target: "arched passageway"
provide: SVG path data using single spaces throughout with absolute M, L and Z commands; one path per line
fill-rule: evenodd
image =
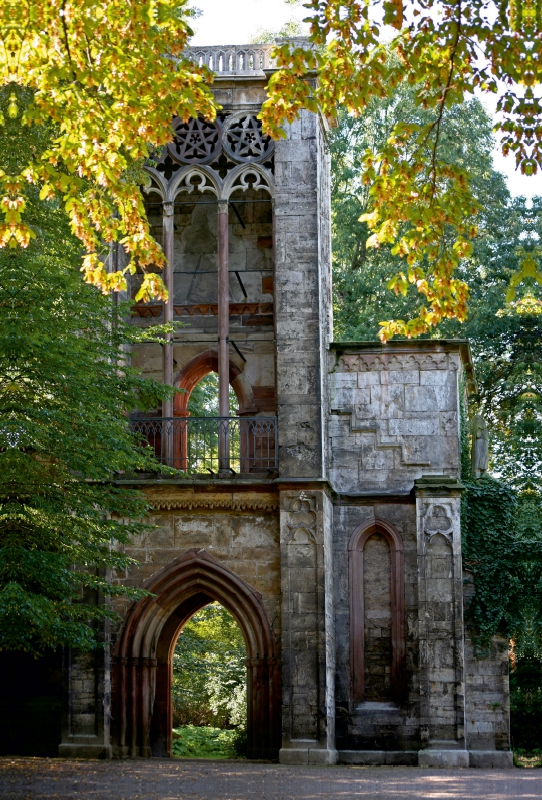
M 172 689 L 172 755 L 182 757 L 203 757 L 228 758 L 246 755 L 247 669 L 247 654 L 245 640 L 238 624 L 228 610 L 216 601 L 197 611 L 184 625 L 174 647 Z
M 233 615 L 241 629 L 247 646 L 247 753 L 249 758 L 275 758 L 280 746 L 280 678 L 277 657 L 277 644 L 259 593 L 205 551 L 192 549 L 169 564 L 145 582 L 144 587 L 154 595 L 143 599 L 131 608 L 115 649 L 112 702 L 115 748 L 119 756 L 143 757 L 171 755 L 171 693 L 173 649 L 181 628 L 194 613 L 211 602 L 217 601 Z

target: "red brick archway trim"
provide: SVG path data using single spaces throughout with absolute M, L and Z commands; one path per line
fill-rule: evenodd
M 174 401 L 174 416 L 188 416 L 188 404 L 191 392 L 202 379 L 211 372 L 218 372 L 218 351 L 210 350 L 198 355 L 182 368 L 175 381 L 177 388 L 186 390 L 181 394 L 177 394 Z M 229 382 L 236 394 L 239 404 L 239 414 L 247 411 L 253 404 L 253 398 L 249 397 L 242 382 L 238 379 L 241 374 L 241 370 L 235 363 L 230 360 L 229 365 Z
M 142 585 L 154 595 L 144 598 L 131 607 L 115 649 L 112 706 L 114 726 L 115 752 L 121 757 L 171 756 L 171 703 L 172 657 L 177 637 L 184 624 L 198 609 L 215 600 L 221 603 L 236 619 L 242 631 L 247 646 L 247 697 L 248 757 L 253 758 L 276 758 L 280 744 L 280 678 L 276 640 L 259 593 L 248 584 L 203 550 L 191 549 L 155 574 Z
M 395 702 L 402 702 L 404 693 L 405 649 L 404 553 L 402 538 L 393 526 L 385 520 L 378 518 L 373 518 L 356 528 L 349 543 L 350 613 L 350 657 L 352 694 L 355 701 L 363 701 L 365 696 L 365 652 L 364 621 L 365 617 L 364 600 L 364 574 L 363 555 L 366 542 L 375 533 L 381 534 L 387 541 L 390 548 L 391 564 L 391 644 L 392 648 L 391 687 Z

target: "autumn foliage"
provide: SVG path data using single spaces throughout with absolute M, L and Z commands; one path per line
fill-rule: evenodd
M 473 221 L 478 209 L 471 190 L 469 173 L 459 164 L 448 162 L 440 147 L 443 114 L 476 92 L 496 95 L 500 118 L 496 128 L 500 134 L 503 153 L 514 155 L 518 169 L 528 176 L 536 173 L 542 165 L 542 108 L 535 91 L 542 81 L 542 19 L 539 5 L 532 0 L 501 2 L 492 0 L 394 0 L 380 3 L 375 0 L 313 0 L 305 4 L 309 11 L 310 39 L 303 48 L 297 43 L 284 43 L 275 49 L 279 68 L 270 81 L 270 96 L 262 114 L 267 131 L 279 137 L 283 121 L 292 121 L 301 107 L 332 115 L 339 104 L 355 115 L 362 114 L 373 99 L 390 96 L 403 81 L 415 87 L 415 103 L 433 116 L 425 125 L 398 123 L 378 155 L 369 152 L 361 165 L 371 196 L 370 210 L 362 217 L 372 231 L 368 246 L 390 245 L 393 253 L 404 258 L 405 266 L 388 284 L 396 293 L 405 293 L 412 283 L 425 301 L 411 320 L 383 321 L 380 336 L 385 341 L 398 333 L 410 337 L 427 332 L 445 318 L 466 319 L 468 286 L 455 275 L 460 261 L 469 258 L 477 231 Z M 525 262 L 525 271 L 516 277 L 516 286 L 526 277 L 532 277 L 533 266 Z M 389 27 L 396 31 L 390 44 Z
M 150 234 L 138 188 L 141 177 L 138 167 L 152 152 L 172 138 L 171 121 L 174 114 L 185 119 L 200 114 L 214 119 L 215 109 L 207 84 L 212 77 L 182 55 L 191 33 L 185 0 L 0 0 L 0 71 L 2 90 L 9 95 L 8 116 L 19 123 L 22 136 L 29 126 L 55 126 L 55 134 L 45 152 L 23 164 L 4 156 L 0 163 L 1 204 L 4 220 L 0 227 L 0 247 L 27 247 L 35 233 L 25 217 L 28 185 L 39 185 L 41 200 L 61 198 L 73 231 L 85 246 L 83 269 L 87 280 L 105 290 L 125 288 L 124 272 L 142 268 L 146 273 L 137 299 L 166 294 L 163 283 L 156 270 L 164 265 L 163 253 Z M 131 258 L 126 270 L 108 274 L 100 257 L 111 242 L 120 242 Z M 31 93 L 33 100 L 22 109 L 17 96 L 21 89 Z

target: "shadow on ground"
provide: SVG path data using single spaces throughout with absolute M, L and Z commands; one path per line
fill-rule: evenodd
M 95 800 L 209 800 L 318 800 L 325 798 L 348 800 L 367 798 L 374 800 L 423 800 L 433 798 L 440 800 L 470 800 L 477 797 L 486 800 L 538 800 L 542 795 L 542 772 L 535 770 L 429 770 L 399 767 L 294 767 L 263 763 L 158 759 L 130 761 L 74 761 L 40 758 L 7 758 L 0 758 L 0 797 L 4 800 L 77 800 L 84 798 Z

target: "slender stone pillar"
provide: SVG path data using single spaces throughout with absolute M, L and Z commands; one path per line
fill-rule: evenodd
M 163 304 L 163 323 L 172 323 L 174 318 L 174 286 L 173 273 L 174 251 L 174 202 L 163 202 L 163 249 L 166 259 L 166 265 L 164 269 L 164 281 L 169 293 L 168 299 Z M 165 343 L 162 349 L 162 359 L 163 383 L 169 386 L 173 385 L 173 349 L 171 345 L 172 334 L 168 332 L 165 336 Z M 162 417 L 173 417 L 173 401 L 169 399 L 163 401 Z
M 279 758 L 281 763 L 296 764 L 332 764 L 337 762 L 338 756 L 335 746 L 335 648 L 331 527 L 331 502 L 324 491 L 291 491 L 283 490 L 281 496 L 282 626 L 283 700 L 283 737 Z
M 462 560 L 460 521 L 460 497 L 463 486 L 456 480 L 448 476 L 427 476 L 415 482 L 417 511 L 418 581 L 418 612 L 420 667 L 420 714 L 422 749 L 419 754 L 419 766 L 469 767 L 469 761 L 465 738 L 465 693 Z
M 229 417 L 229 279 L 228 268 L 229 264 L 228 213 L 228 202 L 219 202 L 218 207 L 218 346 L 219 350 L 218 365 L 219 393 L 219 417 L 224 418 Z M 227 471 L 229 467 L 229 433 L 227 429 L 227 423 L 222 423 L 219 432 L 219 471 Z

